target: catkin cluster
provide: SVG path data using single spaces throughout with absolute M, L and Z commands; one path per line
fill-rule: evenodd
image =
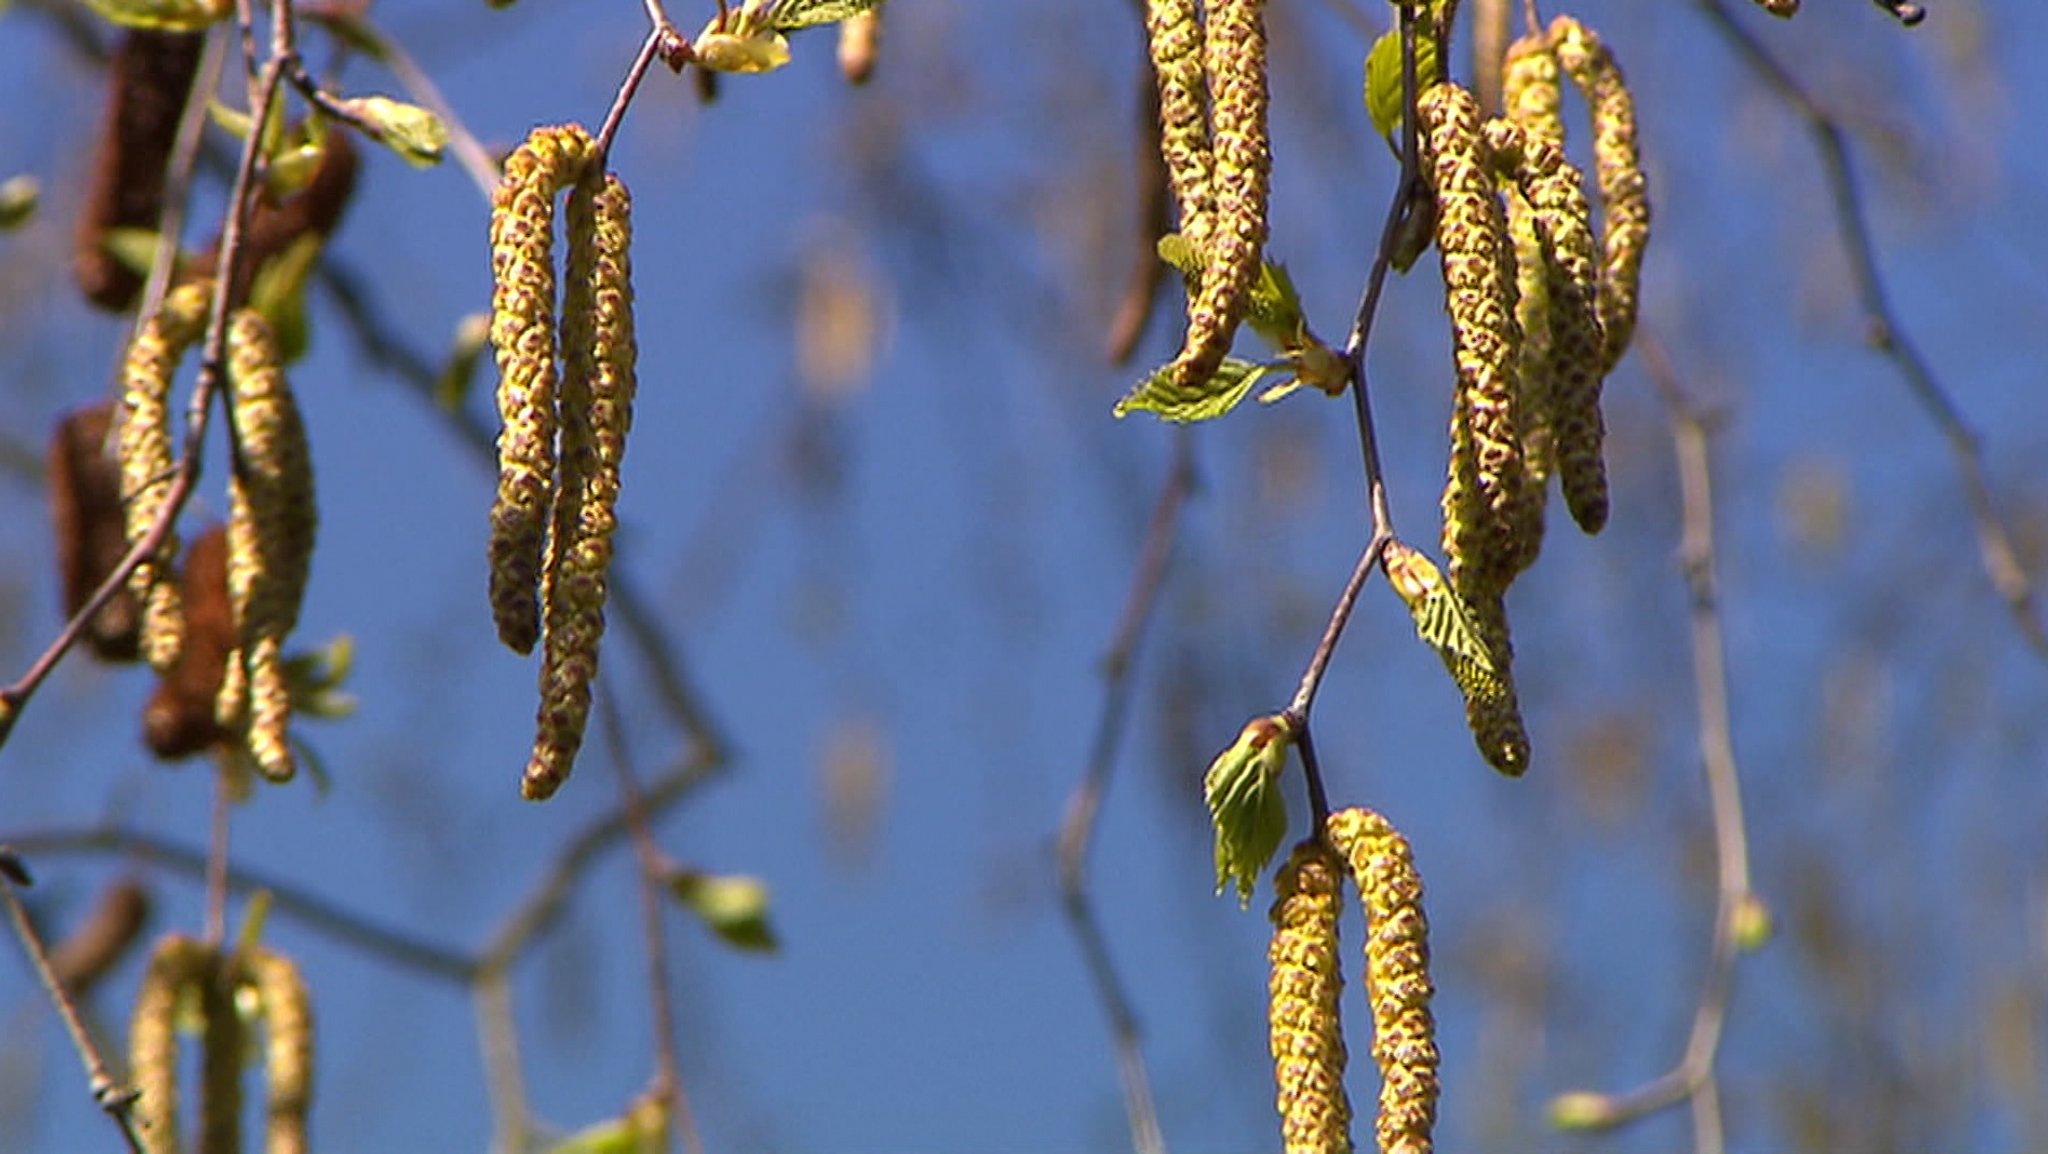
M 1340 910 L 1342 865 L 1322 838 L 1309 838 L 1296 846 L 1276 877 L 1276 899 L 1270 911 L 1274 929 L 1269 951 L 1269 1042 L 1273 1059 L 1284 1147 L 1288 1154 L 1333 1154 L 1351 1150 L 1351 1108 L 1343 1081 L 1347 1055 L 1342 1035 L 1339 1003 L 1342 983 L 1338 955 L 1338 919 Z
M 1172 390 L 1189 398 L 1199 396 L 1224 359 L 1257 285 L 1266 235 L 1271 162 L 1268 117 L 1267 58 L 1263 0 L 1208 0 L 1199 16 L 1193 0 L 1147 0 L 1148 43 L 1159 91 L 1162 151 L 1179 211 L 1179 231 L 1198 258 L 1200 272 L 1190 277 L 1185 340 L 1169 371 Z
M 1382 1076 L 1376 1137 L 1382 1154 L 1429 1154 L 1439 1092 L 1439 1058 L 1430 1003 L 1435 991 L 1429 973 L 1428 925 L 1422 906 L 1422 887 L 1407 840 L 1380 815 L 1368 809 L 1352 808 L 1331 814 L 1325 827 L 1329 842 L 1348 865 L 1361 894 L 1366 920 L 1366 988 L 1373 1015 L 1373 1054 Z
M 155 314 L 141 325 L 130 344 L 123 366 L 123 393 L 118 445 L 121 470 L 121 497 L 126 513 L 126 538 L 131 547 L 141 542 L 165 513 L 173 486 L 176 467 L 170 395 L 176 370 L 186 351 L 201 338 L 206 318 L 209 282 L 194 282 L 169 293 Z M 182 642 L 183 615 L 174 563 L 178 544 L 174 533 L 166 533 L 159 547 L 136 566 L 129 579 L 130 592 L 143 606 L 140 648 L 145 660 L 160 673 L 174 665 Z
M 152 1154 L 174 1154 L 183 1149 L 180 1115 L 178 1024 L 182 1005 L 197 1005 L 202 1023 L 199 1148 L 208 1151 L 240 1150 L 242 1070 L 246 1040 L 238 994 L 248 991 L 264 1021 L 267 1093 L 264 1154 L 302 1154 L 306 1149 L 312 1086 L 312 1017 L 306 985 L 292 961 L 260 947 L 226 955 L 192 937 L 171 934 L 160 941 L 152 954 L 138 992 L 130 1028 L 130 1071 L 139 1094 L 133 1110 L 138 1129 Z
M 544 638 L 537 737 L 522 782 L 522 795 L 537 800 L 551 796 L 570 772 L 586 726 L 602 634 L 621 462 L 637 383 L 630 261 L 630 198 L 622 182 L 590 165 L 594 144 L 582 128 L 538 128 L 506 162 L 491 224 L 494 279 L 492 337 L 500 373 L 499 489 L 492 513 L 490 568 L 491 603 L 500 639 L 523 654 Z M 555 197 L 566 188 L 567 254 L 557 323 L 554 248 Z
M 228 657 L 216 705 L 216 718 L 228 731 L 245 733 L 246 747 L 259 772 L 272 781 L 290 780 L 296 770 L 289 744 L 291 697 L 282 644 L 295 626 L 308 581 L 317 522 L 310 455 L 304 427 L 283 370 L 280 353 L 268 323 L 255 310 L 238 310 L 229 321 L 227 374 L 238 451 L 230 486 L 227 574 L 235 647 Z

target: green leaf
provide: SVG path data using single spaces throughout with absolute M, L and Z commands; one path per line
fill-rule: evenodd
M 1277 851 L 1287 832 L 1287 814 L 1279 781 L 1294 734 L 1280 715 L 1256 718 L 1245 726 L 1235 742 L 1215 758 L 1204 777 L 1204 793 L 1214 829 L 1218 893 L 1235 881 L 1241 905 L 1246 905 L 1261 873 Z
M 883 0 L 780 0 L 769 7 L 770 27 L 780 31 L 789 31 L 847 20 L 855 16 L 881 8 Z
M 693 42 L 694 60 L 699 66 L 710 71 L 743 74 L 757 74 L 778 70 L 789 62 L 790 56 L 786 38 L 770 29 L 764 29 L 748 33 L 706 31 Z
M 323 237 L 309 233 L 298 238 L 282 251 L 263 263 L 252 280 L 248 303 L 263 315 L 273 329 L 283 363 L 289 365 L 303 356 L 309 344 L 309 330 L 306 318 L 306 293 L 323 244 Z
M 154 229 L 136 227 L 122 227 L 107 230 L 101 240 L 101 247 L 123 267 L 139 276 L 146 278 L 153 265 L 160 236 Z
M 1403 86 L 1401 36 L 1397 27 L 1382 34 L 1375 42 L 1366 60 L 1364 98 L 1367 110 L 1376 129 L 1398 153 L 1397 139 L 1402 120 Z M 1437 50 L 1434 37 L 1418 28 L 1416 40 L 1416 69 L 1419 87 L 1427 87 L 1436 68 Z
M 436 379 L 432 394 L 435 402 L 446 411 L 458 412 L 466 402 L 475 376 L 475 371 L 484 351 L 488 347 L 491 316 L 487 313 L 473 313 L 465 317 L 458 325 L 453 346 Z
M 1262 261 L 1260 277 L 1254 286 L 1248 303 L 1245 321 L 1259 335 L 1280 350 L 1284 351 L 1299 345 L 1308 327 L 1299 295 L 1284 266 L 1272 261 Z
M 1397 541 L 1391 541 L 1382 552 L 1382 566 L 1393 588 L 1409 609 L 1419 638 L 1440 652 L 1447 662 L 1464 662 L 1489 675 L 1497 674 L 1491 653 L 1466 602 L 1453 590 L 1433 561 L 1425 555 Z
M 328 720 L 346 718 L 355 712 L 356 700 L 344 688 L 352 672 L 353 660 L 353 639 L 346 633 L 337 635 L 324 646 L 317 649 L 295 653 L 286 658 L 285 670 L 293 711 L 299 716 Z
M 40 184 L 34 176 L 21 174 L 0 182 L 0 231 L 11 231 L 20 227 L 32 219 L 39 205 L 40 197 Z
M 228 18 L 233 13 L 233 5 L 227 0 L 86 0 L 89 7 L 106 20 L 120 27 L 146 31 L 191 32 L 202 31 Z
M 415 167 L 430 167 L 440 162 L 448 140 L 448 133 L 444 125 L 428 109 L 380 96 L 368 96 L 339 101 L 346 113 L 369 125 L 378 141 Z
M 670 1148 L 670 1110 L 665 1101 L 648 1093 L 635 1101 L 623 1116 L 597 1123 L 547 1148 L 547 1154 L 665 1154 Z
M 779 942 L 768 919 L 769 900 L 767 887 L 757 878 L 735 875 L 721 876 L 680 868 L 671 872 L 667 882 L 671 891 L 681 904 L 701 918 L 712 931 L 729 944 L 744 951 L 774 952 L 779 949 Z
M 1274 371 L 1271 366 L 1227 357 L 1216 372 L 1204 383 L 1191 390 L 1182 390 L 1174 383 L 1171 363 L 1150 375 L 1116 405 L 1114 413 L 1119 419 L 1134 411 L 1150 411 L 1167 421 L 1188 422 L 1207 420 L 1222 416 L 1238 405 L 1262 379 Z

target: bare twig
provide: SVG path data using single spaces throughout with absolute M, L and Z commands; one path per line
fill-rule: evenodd
M 205 884 L 204 929 L 206 943 L 218 950 L 226 939 L 226 909 L 228 901 L 231 866 L 229 858 L 231 827 L 231 775 L 234 771 L 224 758 L 216 766 L 212 781 L 213 792 L 210 819 L 210 833 Z
M 595 139 L 593 165 L 602 169 L 613 140 L 648 69 L 658 54 L 674 35 L 673 29 L 658 21 L 649 32 L 633 62 L 624 77 Z
M 1137 1017 L 1088 892 L 1088 852 L 1095 839 L 1095 824 L 1123 736 L 1131 698 L 1131 675 L 1145 630 L 1157 606 L 1180 527 L 1180 513 L 1195 485 L 1194 436 L 1184 428 L 1174 432 L 1173 459 L 1161 484 L 1123 609 L 1102 660 L 1102 711 L 1097 716 L 1086 768 L 1069 796 L 1057 843 L 1061 903 L 1107 1020 L 1124 1093 L 1124 1113 L 1131 1125 L 1131 1148 L 1142 1154 L 1164 1154 L 1166 1147 L 1152 1093 Z
M 605 691 L 597 696 L 600 720 L 619 779 L 621 802 L 638 862 L 640 903 L 647 951 L 649 1008 L 655 1040 L 656 1077 L 652 1094 L 667 1104 L 689 1154 L 702 1154 L 702 1143 L 680 1073 L 675 1012 L 668 977 L 670 965 L 666 937 L 666 911 L 670 901 L 664 881 L 669 871 L 668 860 L 658 847 L 634 773 L 623 719 L 614 694 Z
M 89 1088 L 95 1102 L 113 1120 L 132 1154 L 144 1152 L 131 1115 L 136 1092 L 114 1082 L 105 1061 L 84 1025 L 74 1001 L 52 967 L 45 947 L 16 891 L 18 885 L 26 885 L 27 874 L 12 848 L 0 846 L 0 900 L 4 900 L 15 930 L 46 993 L 62 1019 L 88 1075 Z
M 1746 830 L 1734 744 L 1714 538 L 1715 510 L 1709 452 L 1710 420 L 1686 393 L 1660 342 L 1647 330 L 1638 329 L 1634 346 L 1671 413 L 1681 490 L 1683 525 L 1680 558 L 1689 593 L 1700 749 L 1709 796 L 1717 865 L 1716 915 L 1707 973 L 1685 1050 L 1674 1067 L 1649 1083 L 1621 1095 L 1579 1095 L 1580 1102 L 1595 1106 L 1581 1121 L 1605 1129 L 1691 1099 L 1694 1116 L 1696 1149 L 1702 1154 L 1719 1154 L 1725 1144 L 1714 1068 L 1732 989 L 1735 964 L 1747 938 L 1759 935 L 1763 909 L 1751 890 Z
M 2018 557 L 2008 529 L 1996 511 L 1979 440 L 1894 310 L 1879 269 L 1864 209 L 1862 192 L 1853 171 L 1847 135 L 1837 118 L 1717 0 L 1697 0 L 1707 17 L 1746 63 L 1805 123 L 1818 151 L 1866 325 L 1866 340 L 1874 349 L 1895 363 L 1909 390 L 1946 441 L 1956 461 L 1975 526 L 1983 569 L 2030 647 L 2048 658 L 2048 635 L 2036 606 L 2033 582 Z
M 226 872 L 231 893 L 242 896 L 259 890 L 267 893 L 273 910 L 346 947 L 385 960 L 396 968 L 455 983 L 469 982 L 479 965 L 464 954 L 382 925 L 282 879 L 233 863 Z M 90 828 L 25 831 L 8 839 L 20 852 L 34 857 L 80 854 L 123 856 L 149 863 L 203 883 L 208 874 L 210 854 L 143 831 L 107 826 Z

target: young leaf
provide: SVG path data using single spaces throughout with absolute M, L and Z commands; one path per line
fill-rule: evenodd
M 768 919 L 768 890 L 757 878 L 734 875 L 720 876 L 687 869 L 676 869 L 667 879 L 670 890 L 681 903 L 703 920 L 712 931 L 729 944 L 743 950 L 773 952 L 779 949 L 779 942 Z
M 1401 125 L 1403 86 L 1401 36 L 1396 28 L 1383 33 L 1374 44 L 1367 58 L 1364 97 L 1367 109 L 1375 127 L 1398 153 L 1397 135 Z M 1437 54 L 1434 38 L 1418 29 L 1416 40 L 1416 67 L 1419 89 L 1427 87 L 1435 70 Z
M 369 96 L 339 101 L 349 113 L 373 127 L 378 140 L 414 167 L 429 167 L 439 163 L 448 140 L 446 127 L 429 110 L 380 96 Z
M 1205 384 L 1191 393 L 1184 393 L 1174 388 L 1172 364 L 1153 373 L 1117 404 L 1114 413 L 1119 419 L 1134 411 L 1150 411 L 1167 421 L 1188 422 L 1207 420 L 1222 416 L 1238 405 L 1263 378 L 1273 372 L 1271 366 L 1234 358 L 1227 358 Z
M 233 5 L 225 0 L 87 0 L 88 5 L 98 14 L 117 26 L 144 31 L 188 32 L 202 31 L 232 15 Z
M 1279 349 L 1285 351 L 1301 343 L 1308 327 L 1298 293 L 1283 265 L 1263 260 L 1258 281 L 1254 285 L 1248 305 L 1245 321 L 1257 334 Z
M 769 28 L 746 33 L 707 30 L 693 42 L 694 58 L 699 66 L 712 72 L 755 74 L 777 70 L 789 63 L 790 55 L 786 39 Z
M 1280 716 L 1255 718 L 1243 728 L 1236 741 L 1214 759 L 1204 778 L 1204 794 L 1214 827 L 1218 893 L 1234 880 L 1241 905 L 1247 905 L 1258 878 L 1285 838 L 1287 827 L 1285 803 L 1279 780 L 1294 736 Z
M 1457 674 L 1456 663 L 1470 663 L 1478 672 L 1490 675 L 1496 673 L 1491 653 L 1469 608 L 1444 579 L 1438 568 L 1427 556 L 1397 541 L 1388 543 L 1382 555 L 1382 565 L 1391 585 L 1409 608 L 1419 638 L 1437 650 Z
M 249 302 L 270 324 L 283 364 L 290 364 L 303 357 L 309 342 L 305 303 L 307 289 L 323 244 L 323 238 L 314 233 L 299 238 L 261 266 L 252 280 Z

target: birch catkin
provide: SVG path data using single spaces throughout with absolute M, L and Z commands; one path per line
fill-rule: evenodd
M 1210 197 L 1215 208 L 1208 227 L 1189 239 L 1203 259 L 1202 272 L 1191 292 L 1186 339 L 1171 368 L 1173 387 L 1182 393 L 1199 393 L 1219 367 L 1244 316 L 1259 277 L 1266 235 L 1271 166 L 1264 0 L 1213 0 L 1207 5 L 1202 54 L 1208 81 L 1210 139 L 1213 149 Z
M 273 781 L 289 780 L 295 771 L 289 744 L 290 697 L 282 644 L 296 624 L 308 579 L 317 523 L 309 452 L 304 427 L 281 366 L 280 354 L 269 326 L 255 310 L 238 310 L 230 320 L 228 374 L 239 451 L 230 489 L 228 580 L 238 651 L 231 655 L 218 713 L 229 724 L 242 718 L 240 692 L 247 692 L 247 747 L 260 772 Z
M 144 275 L 126 265 L 106 247 L 109 237 L 118 229 L 157 231 L 163 208 L 166 166 L 173 150 L 178 124 L 200 66 L 205 36 L 195 33 L 131 30 L 123 34 L 110 59 L 108 69 L 109 97 L 95 163 L 78 212 L 73 260 L 74 277 L 87 300 L 106 311 L 125 311 L 135 304 L 143 289 Z
M 1537 373 L 1548 385 L 1543 391 L 1555 460 L 1569 511 L 1583 530 L 1595 534 L 1605 526 L 1609 504 L 1603 457 L 1604 423 L 1600 407 L 1605 360 L 1604 338 L 1598 308 L 1601 271 L 1582 174 L 1566 157 L 1560 143 L 1499 120 L 1486 126 L 1487 143 L 1499 171 L 1517 184 L 1537 235 L 1542 298 L 1543 362 Z
M 289 958 L 258 947 L 244 961 L 246 980 L 255 990 L 264 1020 L 266 1093 L 264 1154 L 304 1154 L 308 1147 L 308 1128 L 313 1088 L 314 1024 L 309 991 L 296 965 Z
M 1650 207 L 1638 148 L 1635 108 L 1621 69 L 1597 35 L 1569 16 L 1558 16 L 1550 25 L 1549 36 L 1563 70 L 1583 93 L 1591 113 L 1596 175 L 1601 199 L 1604 265 L 1599 302 L 1604 341 L 1603 375 L 1619 361 L 1632 337 L 1636 320 L 1641 265 L 1650 229 Z
M 1431 87 L 1417 101 L 1423 128 L 1424 166 L 1433 183 L 1438 207 L 1437 239 L 1453 332 L 1459 405 L 1472 441 L 1474 497 L 1490 537 L 1483 554 L 1489 565 L 1504 565 L 1514 552 L 1514 536 L 1524 479 L 1516 412 L 1521 332 L 1514 316 L 1515 293 L 1506 220 L 1487 157 L 1477 102 L 1464 89 L 1448 84 Z
M 1214 207 L 1211 197 L 1212 150 L 1208 118 L 1203 35 L 1194 0 L 1147 0 L 1146 20 L 1148 51 L 1158 87 L 1162 153 L 1179 214 L 1179 231 L 1198 251 L 1205 243 Z
M 1439 1057 L 1430 1005 L 1434 990 L 1429 971 L 1428 927 L 1422 904 L 1422 887 L 1407 840 L 1380 815 L 1368 809 L 1354 808 L 1331 814 L 1326 827 L 1330 843 L 1345 860 L 1360 891 L 1367 924 L 1366 987 L 1373 1014 L 1373 1054 L 1382 1076 L 1376 1139 L 1383 1154 L 1430 1154 L 1439 1090 Z
M 169 403 L 172 382 L 182 356 L 202 335 L 207 306 L 208 282 L 194 282 L 169 294 L 156 313 L 136 331 L 123 366 L 123 399 L 119 441 L 122 498 L 126 511 L 126 536 L 131 547 L 143 539 L 165 514 L 174 483 L 173 423 Z M 141 652 L 152 668 L 164 673 L 175 663 L 182 638 L 182 609 L 172 560 L 178 549 L 176 534 L 167 532 L 155 553 L 142 559 L 129 578 L 129 590 L 143 605 Z
M 1340 1017 L 1341 975 L 1337 949 L 1342 867 L 1336 855 L 1319 837 L 1298 844 L 1276 877 L 1276 900 L 1270 912 L 1275 931 L 1270 945 L 1269 1032 L 1284 1146 L 1288 1154 L 1334 1154 L 1351 1151 L 1351 1109 L 1344 1083 L 1346 1056 Z
M 491 335 L 500 376 L 496 397 L 502 425 L 498 441 L 499 481 L 492 513 L 489 553 L 491 606 L 500 640 L 518 653 L 530 652 L 539 635 L 540 613 L 537 587 L 554 477 L 556 354 L 554 247 L 554 197 L 577 179 L 593 142 L 580 126 L 536 128 L 505 163 L 503 176 L 494 194 L 490 233 L 494 283 Z
M 1548 285 L 1553 275 L 1532 205 L 1517 191 L 1509 192 L 1506 208 L 1516 267 L 1517 317 L 1524 337 L 1518 369 L 1522 403 L 1518 412 L 1528 490 L 1521 507 L 1524 522 L 1516 531 L 1524 549 L 1516 561 L 1518 571 L 1532 565 L 1540 549 L 1548 481 L 1554 461 L 1551 421 L 1551 397 L 1555 372 L 1550 335 Z M 1502 115 L 1527 135 L 1563 143 L 1560 70 L 1545 36 L 1538 34 L 1521 37 L 1508 47 L 1502 75 Z
M 138 1130 L 151 1154 L 178 1154 L 181 1149 L 177 1013 L 180 996 L 203 975 L 212 953 L 195 938 L 172 934 L 161 939 L 151 953 L 136 998 L 129 1034 L 130 1075 L 139 1094 L 132 1110 Z
M 601 182 L 589 177 L 571 194 L 571 291 L 565 305 L 565 365 L 562 415 L 563 465 L 548 547 L 546 629 L 536 742 L 522 782 L 522 795 L 535 801 L 552 795 L 568 775 L 587 724 L 591 687 L 597 673 L 622 462 L 637 384 L 637 344 L 634 328 L 630 257 L 630 195 L 617 177 L 607 174 Z

